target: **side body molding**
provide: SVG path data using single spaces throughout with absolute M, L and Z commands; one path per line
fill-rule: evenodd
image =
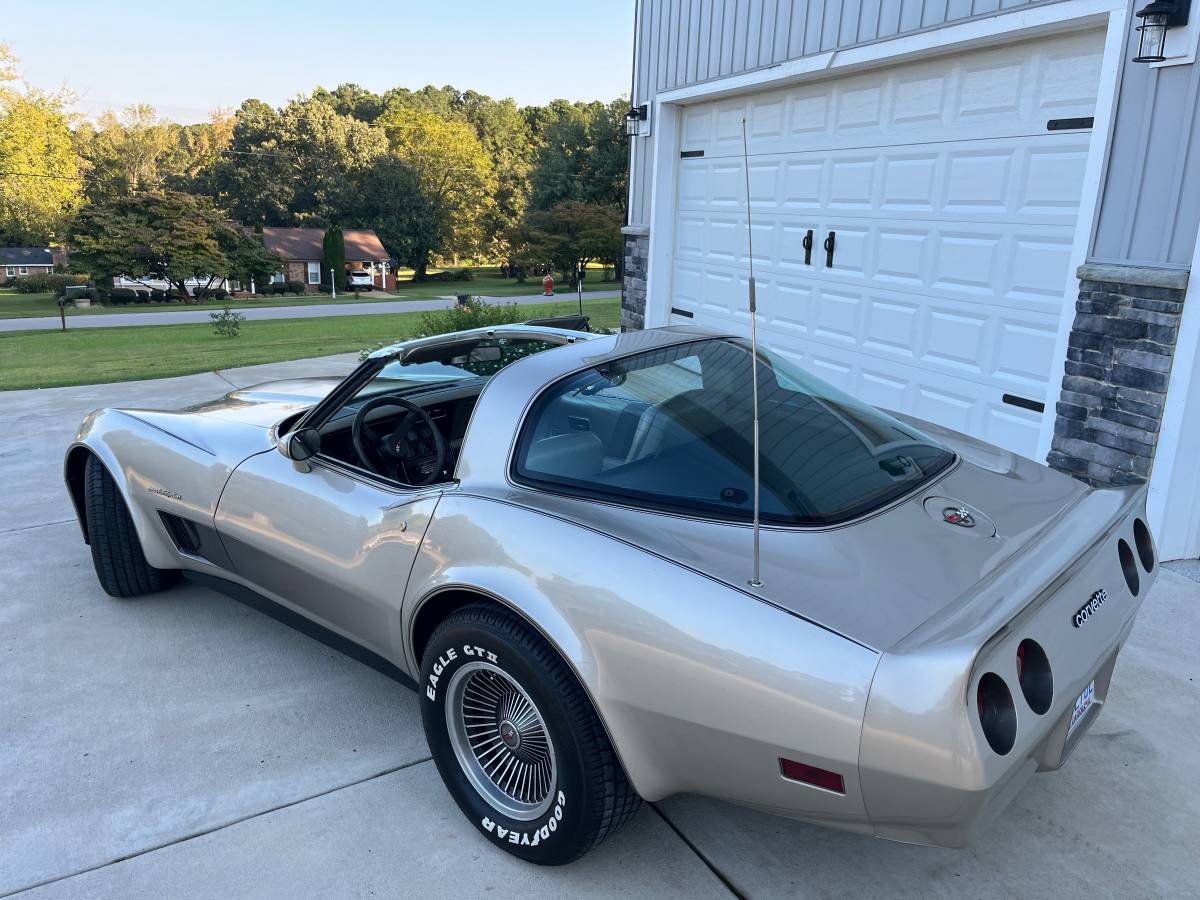
M 442 499 L 414 565 L 402 613 L 409 660 L 418 679 L 412 637 L 417 611 L 447 589 L 474 589 L 499 599 L 533 623 L 569 663 L 591 697 L 634 786 L 645 799 L 655 800 L 677 792 L 696 791 L 768 810 L 796 813 L 869 833 L 857 773 L 861 721 L 879 654 L 708 578 L 591 529 L 499 499 L 450 491 Z M 785 756 L 844 774 L 846 787 L 844 796 L 781 778 L 779 758 Z

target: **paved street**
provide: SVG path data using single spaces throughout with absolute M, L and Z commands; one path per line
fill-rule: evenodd
M 404 300 L 373 302 L 354 302 L 332 301 L 327 304 L 236 309 L 248 320 L 287 319 L 429 311 L 451 307 L 457 301 L 452 297 L 425 300 Z M 209 323 L 213 308 L 191 309 L 182 306 L 177 310 L 68 316 L 68 328 L 96 328 Z M 0 332 L 60 329 L 60 317 L 44 317 L 0 319 Z M 508 297 L 489 297 L 483 298 L 493 304 L 516 303 L 522 305 L 575 300 L 578 295 L 561 293 L 552 298 L 537 294 Z M 613 295 L 606 292 L 591 292 L 584 295 L 585 301 Z
M 1200 631 L 1200 572 L 1184 564 L 1163 572 L 1120 659 L 1108 705 L 1065 769 L 1036 779 L 969 851 L 946 851 L 899 845 L 794 823 L 697 797 L 678 797 L 642 810 L 631 825 L 580 863 L 556 870 L 519 863 L 486 844 L 457 810 L 428 758 L 416 698 L 404 687 L 266 615 L 193 584 L 130 602 L 109 598 L 99 588 L 61 481 L 60 455 L 83 414 L 102 405 L 178 407 L 223 393 L 230 385 L 212 373 L 157 381 L 0 393 L 0 842 L 0 897 L 29 889 L 28 898 L 333 897 L 337 896 L 514 897 L 777 897 L 1195 897 L 1200 889 L 1195 833 L 1200 814 L 1200 705 L 1196 682 Z M 239 385 L 285 376 L 346 372 L 354 355 L 230 370 L 224 376 Z M 272 316 L 318 314 L 311 308 L 257 310 Z M 379 303 L 356 312 L 390 311 Z

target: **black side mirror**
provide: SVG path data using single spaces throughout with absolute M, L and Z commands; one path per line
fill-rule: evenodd
M 304 428 L 290 434 L 286 441 L 286 455 L 294 461 L 304 461 L 318 454 L 321 446 L 321 434 L 316 428 Z

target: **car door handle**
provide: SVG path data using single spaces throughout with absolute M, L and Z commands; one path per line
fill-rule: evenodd
M 832 268 L 835 245 L 835 238 L 836 232 L 830 231 L 825 240 L 823 246 L 826 252 L 826 268 Z
M 813 229 L 808 229 L 806 234 L 802 241 L 802 246 L 804 250 L 804 263 L 811 266 L 811 255 L 813 244 Z

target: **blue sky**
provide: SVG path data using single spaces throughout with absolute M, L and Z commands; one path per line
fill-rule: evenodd
M 50 4 L 0 0 L 0 37 L 21 59 L 21 75 L 40 88 L 53 89 L 64 83 L 80 97 L 76 108 L 87 115 L 136 102 L 153 103 L 163 116 L 183 122 L 204 120 L 213 107 L 233 107 L 251 95 L 277 106 L 319 84 L 330 88 L 349 80 L 378 91 L 394 86 L 452 85 L 527 104 L 555 99 L 610 99 L 629 92 L 633 0 L 520 0 L 516 3 L 480 0 L 293 0 L 287 3 L 258 0 L 63 0 Z

